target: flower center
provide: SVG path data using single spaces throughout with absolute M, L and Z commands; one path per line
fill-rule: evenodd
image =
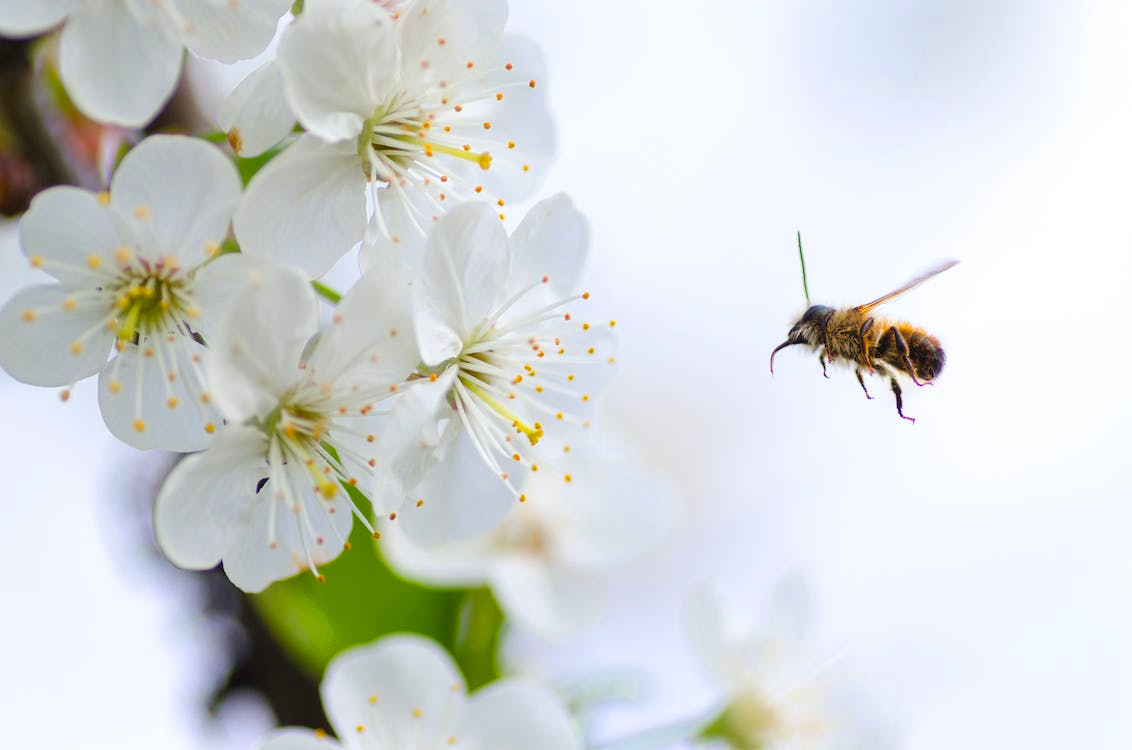
M 111 291 L 114 295 L 117 312 L 117 338 L 122 341 L 131 341 L 141 336 L 153 336 L 172 329 L 184 318 L 196 316 L 196 310 L 185 294 L 185 279 L 177 274 L 179 270 L 175 265 L 163 263 L 152 264 L 140 259 L 137 266 L 131 265 L 123 269 Z
M 423 170 L 430 175 L 436 169 L 423 161 L 439 154 L 478 165 L 483 171 L 491 168 L 492 156 L 488 151 L 474 149 L 472 144 L 463 142 L 453 135 L 451 126 L 433 126 L 438 114 L 430 111 L 407 95 L 403 94 L 393 98 L 375 111 L 374 115 L 366 121 L 359 139 L 359 154 L 372 177 L 387 182 L 406 177 L 421 177 L 413 172 Z

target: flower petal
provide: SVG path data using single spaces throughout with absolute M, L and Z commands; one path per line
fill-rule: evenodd
M 593 583 L 576 573 L 548 564 L 546 560 L 532 555 L 510 555 L 493 560 L 488 570 L 488 580 L 492 591 L 509 618 L 514 619 L 519 626 L 549 640 L 557 640 L 595 619 L 599 610 Z M 524 507 L 515 512 L 525 512 Z
M 240 197 L 240 180 L 235 167 L 218 149 L 202 140 L 181 136 L 159 136 L 148 137 L 125 156 L 114 175 L 110 191 L 112 208 L 131 222 L 140 241 L 139 254 L 150 261 L 161 260 L 173 255 L 181 268 L 192 268 L 207 260 L 227 233 L 229 223 Z
M 100 285 L 101 280 L 113 278 L 114 252 L 127 243 L 120 232 L 112 210 L 98 201 L 95 195 L 85 190 L 68 186 L 48 188 L 35 197 L 19 225 L 20 243 L 24 254 L 44 271 L 71 285 L 93 288 Z
M 99 371 L 106 362 L 116 337 L 114 331 L 107 326 L 106 319 L 112 303 L 101 300 L 101 296 L 78 305 L 70 290 L 59 284 L 29 286 L 16 293 L 0 310 L 0 364 L 13 378 L 32 385 L 49 386 L 70 385 Z
M 333 560 L 341 553 L 353 521 L 346 493 L 339 492 L 329 499 L 314 495 L 308 487 L 308 475 L 300 478 L 290 477 L 294 505 L 290 505 L 285 491 L 273 485 L 276 479 L 269 480 L 257 495 L 248 513 L 238 524 L 238 534 L 223 556 L 224 571 L 232 583 L 245 592 L 253 593 L 261 591 L 274 582 L 308 570 L 311 564 L 321 565 Z M 295 467 L 294 472 L 301 473 L 306 469 Z
M 249 284 L 262 283 L 263 275 L 279 269 L 278 265 L 264 259 L 243 253 L 224 253 L 196 271 L 192 283 L 184 288 L 184 293 L 197 309 L 197 315 L 192 321 L 194 331 L 202 335 L 207 345 L 211 343 L 214 333 L 224 324 L 224 320 L 231 305 L 240 298 L 240 294 Z
M 396 521 L 413 542 L 423 545 L 436 545 L 481 534 L 495 527 L 518 503 L 504 482 L 487 466 L 464 429 L 459 428 L 446 446 L 446 451 L 415 487 L 406 487 L 409 493 Z
M 627 448 L 625 442 L 589 432 L 585 439 L 572 444 L 572 482 L 568 485 L 554 478 L 531 474 L 526 486 L 531 497 L 569 506 L 570 523 L 558 525 L 555 541 L 556 556 L 565 564 L 579 571 L 601 571 L 637 558 L 662 541 L 674 528 L 681 506 L 672 491 L 642 465 Z
M 221 105 L 218 120 L 236 154 L 245 157 L 257 156 L 284 139 L 294 129 L 295 117 L 286 98 L 281 71 L 273 59 L 258 68 L 241 81 Z
M 367 737 L 380 738 L 380 748 L 444 747 L 453 729 L 463 723 L 466 701 L 463 679 L 449 655 L 435 642 L 416 635 L 400 634 L 385 637 L 374 643 L 349 649 L 336 656 L 327 668 L 321 687 L 323 706 L 338 736 L 363 734 Z
M 342 746 L 334 739 L 316 733 L 308 729 L 292 728 L 284 728 L 270 733 L 259 746 L 259 750 L 341 750 Z
M 576 291 L 581 271 L 585 264 L 590 238 L 590 230 L 587 220 L 574 206 L 569 196 L 564 193 L 559 193 L 534 205 L 510 237 L 512 260 L 509 288 L 518 290 L 547 275 L 549 291 L 559 298 Z
M 279 20 L 291 8 L 292 0 L 242 0 L 238 2 L 216 2 L 212 0 L 172 0 L 185 24 L 181 30 L 184 45 L 198 55 L 228 63 L 251 58 L 263 51 L 275 36 Z
M 33 3 L 26 0 L 0 0 L 0 35 L 15 37 L 29 36 L 45 31 L 58 24 L 79 5 L 80 0 L 37 0 Z
M 188 336 L 175 332 L 173 342 L 145 340 L 140 345 L 126 344 L 116 359 L 103 368 L 99 380 L 99 402 L 105 423 L 115 437 L 138 449 L 158 449 L 182 452 L 198 451 L 206 447 L 220 422 L 213 407 L 202 401 L 201 387 L 197 382 L 191 357 L 202 353 L 204 348 Z
M 238 531 L 236 524 L 255 500 L 256 483 L 267 473 L 264 457 L 266 448 L 263 435 L 252 428 L 233 426 L 225 429 L 209 450 L 187 457 L 170 472 L 157 497 L 154 524 L 158 545 L 171 562 L 185 569 L 206 569 L 215 566 L 230 547 Z
M 226 418 L 239 422 L 269 413 L 298 376 L 301 356 L 310 338 L 318 330 L 317 301 L 311 288 L 304 278 L 293 269 L 265 267 L 261 272 L 252 274 L 251 280 L 231 305 L 223 322 L 213 334 L 206 367 L 210 394 Z
M 508 14 L 507 0 L 480 0 L 476 3 L 457 0 L 419 0 L 399 19 L 398 36 L 402 59 L 402 82 L 408 90 L 423 90 L 437 85 L 442 81 L 467 77 L 468 61 L 483 66 L 493 61 L 499 46 Z
M 435 381 L 415 383 L 399 396 L 382 431 L 378 433 L 377 445 L 375 489 L 370 496 L 381 513 L 396 512 L 445 452 L 448 441 L 455 437 L 455 431 L 443 435 L 439 428 L 447 407 L 446 396 L 456 376 L 456 368 L 450 368 Z
M 94 119 L 133 127 L 145 124 L 153 117 L 173 92 L 181 68 L 182 46 L 175 27 L 164 8 L 145 6 L 149 9 L 140 19 L 122 0 L 85 0 L 70 17 L 63 30 L 60 53 L 60 74 L 69 94 L 79 109 Z
M 383 391 L 403 383 L 419 363 L 410 310 L 410 295 L 412 280 L 407 267 L 396 264 L 375 268 L 365 274 L 343 298 L 335 309 L 332 326 L 321 335 L 308 363 L 319 380 L 336 383 L 338 389 L 356 385 L 367 390 Z
M 234 219 L 235 234 L 244 252 L 298 266 L 313 277 L 324 275 L 341 256 L 362 239 L 366 224 L 365 180 L 353 143 L 327 144 L 310 135 L 304 135 L 275 158 L 252 179 Z
M 579 750 L 583 747 L 578 728 L 559 698 L 542 685 L 529 680 L 510 678 L 490 684 L 470 697 L 467 715 L 466 742 L 461 738 L 461 744 L 495 750 L 528 750 L 533 747 L 542 750 Z
M 397 524 L 388 524 L 381 538 L 380 547 L 383 558 L 397 574 L 405 578 L 438 587 L 461 588 L 473 588 L 487 585 L 487 567 L 493 552 L 490 535 L 454 542 L 436 547 L 423 548 L 409 540 Z
M 503 298 L 510 269 L 510 254 L 505 230 L 493 211 L 484 204 L 464 204 L 452 210 L 436 224 L 429 237 L 413 302 L 415 328 L 422 359 L 426 365 L 436 365 L 457 355 L 471 336 L 473 327 L 482 322 Z
M 398 58 L 393 18 L 386 12 L 372 3 L 360 3 L 353 0 L 324 0 L 308 8 L 281 39 L 277 59 L 290 103 L 299 121 L 307 131 L 325 141 L 349 140 L 352 147 L 364 124 L 386 97 L 396 93 Z

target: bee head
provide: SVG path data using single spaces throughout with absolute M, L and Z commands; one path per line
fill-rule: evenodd
M 821 305 L 813 305 L 795 322 L 788 333 L 787 340 L 776 347 L 772 352 L 770 362 L 771 373 L 773 374 L 773 363 L 775 354 L 780 350 L 792 345 L 805 344 L 816 346 L 823 342 L 826 321 L 833 308 Z

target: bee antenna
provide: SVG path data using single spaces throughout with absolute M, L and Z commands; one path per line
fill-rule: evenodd
M 803 285 L 807 307 L 810 306 L 810 296 L 809 296 L 805 265 L 800 230 L 797 230 L 797 238 L 799 254 L 801 265 Z

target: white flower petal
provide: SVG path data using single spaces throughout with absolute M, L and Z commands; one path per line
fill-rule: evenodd
M 510 678 L 493 683 L 470 696 L 466 734 L 467 740 L 460 743 L 469 746 L 494 750 L 580 750 L 583 746 L 578 728 L 558 697 L 541 685 L 530 680 Z
M 335 739 L 320 735 L 308 729 L 290 728 L 285 728 L 273 731 L 259 746 L 257 750 L 341 750 L 342 746 Z
M 281 141 L 293 130 L 296 120 L 285 95 L 281 71 L 274 60 L 269 60 L 241 81 L 221 105 L 218 119 L 221 128 L 227 133 L 229 142 L 235 152 L 241 156 L 248 157 L 259 155 Z
M 440 422 L 448 408 L 446 398 L 456 375 L 455 368 L 450 368 L 435 381 L 415 383 L 399 396 L 382 430 L 377 434 L 377 447 L 375 488 L 370 497 L 382 514 L 398 511 L 415 487 L 440 459 L 444 454 L 447 444 L 455 435 L 455 429 L 446 435 L 440 432 Z
M 419 546 L 410 541 L 396 523 L 388 525 L 381 538 L 380 547 L 383 558 L 398 575 L 416 581 L 439 587 L 462 588 L 473 588 L 487 585 L 487 568 L 493 552 L 489 535 L 428 548 Z
M 475 536 L 494 528 L 504 516 L 519 504 L 505 483 L 485 463 L 465 430 L 461 428 L 456 432 L 440 462 L 427 472 L 420 483 L 407 489 L 409 493 L 397 519 L 407 536 L 417 544 L 434 545 Z
M 294 113 L 307 131 L 326 141 L 349 140 L 352 147 L 366 119 L 373 116 L 376 108 L 386 96 L 395 92 L 398 57 L 393 19 L 388 13 L 373 4 L 346 0 L 325 0 L 307 9 L 282 38 L 276 60 L 282 72 L 286 91 Z
M 292 507 L 281 501 L 273 481 L 268 481 L 256 496 L 248 514 L 236 524 L 238 534 L 223 556 L 224 571 L 232 583 L 245 592 L 253 593 L 261 591 L 274 582 L 308 570 L 311 564 L 321 565 L 331 561 L 340 554 L 353 522 L 348 499 L 345 492 L 338 492 L 331 500 L 316 496 L 303 485 L 292 483 L 298 504 Z
M 185 24 L 181 31 L 184 44 L 197 55 L 227 63 L 251 58 L 263 51 L 274 37 L 279 20 L 291 7 L 292 0 L 245 0 L 218 2 L 214 0 L 172 0 Z
M 313 277 L 324 275 L 337 260 L 362 239 L 366 223 L 365 179 L 353 143 L 326 144 L 311 135 L 304 135 L 258 172 L 249 185 L 234 219 L 235 234 L 244 252 L 298 266 Z
M 232 303 L 240 298 L 240 294 L 247 285 L 258 282 L 266 274 L 278 269 L 278 265 L 261 258 L 241 253 L 224 253 L 196 271 L 191 285 L 186 288 L 186 293 L 196 307 L 198 314 L 192 321 L 193 329 L 204 337 L 206 345 L 210 343 L 214 332 L 219 329 Z
M 574 206 L 569 196 L 564 193 L 559 193 L 532 206 L 510 238 L 512 261 L 509 288 L 520 289 L 546 276 L 549 276 L 548 290 L 558 299 L 576 291 L 578 282 L 589 249 L 590 231 L 587 220 Z
M 208 258 L 227 234 L 229 222 L 239 200 L 240 180 L 235 167 L 218 149 L 202 140 L 181 136 L 159 136 L 148 137 L 125 156 L 114 175 L 110 191 L 112 207 L 122 216 L 129 218 L 140 241 L 139 254 L 153 262 L 172 255 L 182 268 L 194 267 Z
M 109 305 L 98 300 L 71 308 L 72 291 L 58 284 L 32 286 L 17 292 L 0 309 L 0 365 L 13 377 L 28 384 L 44 386 L 60 386 L 69 385 L 99 371 L 105 364 L 116 336 L 105 321 Z
M 355 384 L 362 388 L 383 390 L 401 383 L 411 374 L 419 363 L 410 310 L 411 275 L 405 266 L 392 265 L 373 269 L 362 276 L 335 308 L 332 326 L 321 335 L 308 363 L 320 379 L 337 381 L 339 388 Z
M 91 287 L 98 286 L 98 278 L 113 278 L 114 252 L 128 242 L 123 239 L 111 209 L 99 202 L 94 194 L 76 187 L 58 186 L 43 191 L 34 198 L 19 225 L 20 243 L 24 254 L 35 263 L 37 258 L 43 261 L 40 267 L 58 279 L 73 285 Z
M 493 211 L 483 204 L 464 204 L 450 211 L 435 227 L 429 237 L 413 302 L 415 327 L 422 360 L 429 365 L 436 365 L 457 355 L 475 327 L 501 302 L 510 270 L 510 254 L 505 230 Z
M 579 571 L 600 571 L 635 559 L 662 541 L 674 528 L 681 507 L 673 492 L 642 466 L 626 448 L 624 441 L 609 439 L 597 434 L 587 434 L 585 439 L 571 445 L 573 481 L 569 485 L 533 474 L 527 484 L 531 497 L 549 499 L 553 492 L 553 501 L 569 505 L 571 523 L 560 526 L 555 542 L 556 555 L 562 562 Z
M 149 9 L 141 19 L 121 0 L 85 0 L 70 17 L 63 30 L 60 53 L 60 74 L 69 94 L 79 109 L 94 119 L 133 127 L 140 126 L 151 120 L 172 93 L 180 72 L 183 49 L 176 30 L 164 9 L 156 7 Z
M 214 333 L 210 345 L 207 371 L 210 394 L 227 419 L 239 421 L 267 414 L 292 384 L 299 372 L 300 359 L 309 339 L 318 330 L 317 301 L 307 281 L 293 269 L 268 267 L 256 274 L 231 305 L 223 322 Z
M 507 0 L 480 0 L 473 2 L 462 0 L 417 0 L 401 17 L 398 28 L 403 70 L 402 78 L 407 90 L 419 90 L 435 85 L 440 81 L 457 77 L 466 71 L 468 61 L 484 66 L 493 61 L 501 39 L 508 13 Z
M 30 36 L 47 30 L 59 23 L 80 4 L 80 0 L 0 0 L 0 35 L 16 37 Z
M 257 480 L 266 475 L 264 438 L 257 430 L 235 426 L 225 429 L 209 450 L 187 457 L 170 472 L 157 497 L 154 523 L 158 544 L 170 561 L 185 569 L 206 569 L 215 566 L 230 546 L 239 528 L 234 525 L 245 514 L 254 500 Z
M 99 402 L 105 423 L 115 437 L 138 449 L 158 449 L 182 452 L 201 451 L 210 441 L 212 433 L 205 429 L 209 424 L 215 432 L 219 421 L 208 404 L 202 403 L 191 357 L 203 352 L 204 348 L 190 337 L 175 333 L 175 341 L 155 343 L 143 341 L 140 346 L 130 343 L 99 374 Z
M 332 725 L 340 736 L 356 736 L 359 732 L 388 749 L 443 747 L 455 726 L 461 726 L 466 705 L 463 679 L 449 655 L 435 642 L 416 635 L 403 634 L 388 636 L 372 644 L 352 648 L 337 655 L 328 667 L 321 686 L 323 705 Z
M 556 640 L 592 621 L 599 611 L 594 585 L 575 572 L 555 567 L 542 558 L 531 555 L 516 554 L 500 557 L 492 561 L 488 573 L 489 585 L 504 611 L 523 628 L 550 640 Z M 515 512 L 524 512 L 523 507 Z

